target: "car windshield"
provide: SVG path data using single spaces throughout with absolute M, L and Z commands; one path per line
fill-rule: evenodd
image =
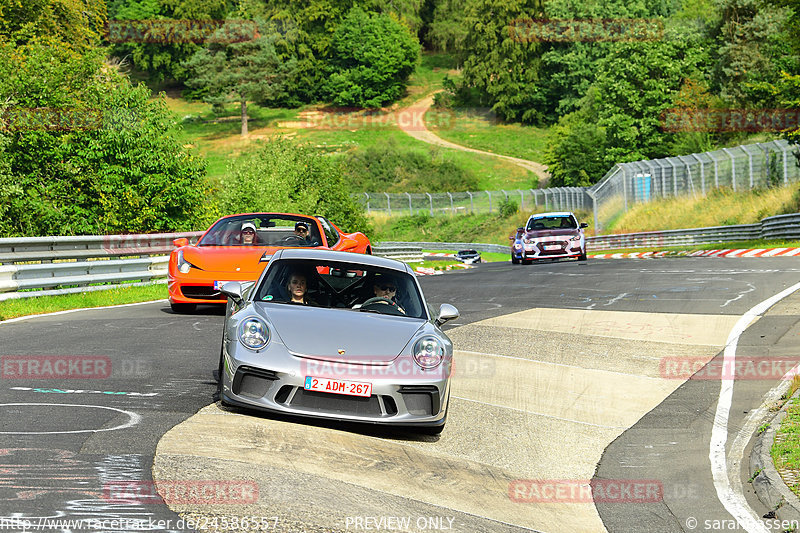
M 254 300 L 282 304 L 294 304 L 335 309 L 340 309 L 344 312 L 369 312 L 413 318 L 428 318 L 416 280 L 413 276 L 405 272 L 355 263 L 318 260 L 280 259 L 272 262 L 256 293 Z
M 312 247 L 322 245 L 317 224 L 313 218 L 287 215 L 259 214 L 223 218 L 214 224 L 198 243 L 199 246 L 259 246 Z M 302 223 L 299 227 L 295 227 L 298 223 Z
M 547 229 L 577 229 L 577 225 L 575 220 L 572 216 L 566 215 L 561 216 L 552 216 L 532 218 L 528 221 L 526 231 L 533 231 Z

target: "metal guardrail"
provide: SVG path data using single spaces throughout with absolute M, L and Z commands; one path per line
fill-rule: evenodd
M 592 250 L 602 250 L 624 248 L 702 244 L 721 242 L 732 242 L 746 240 L 785 240 L 800 239 L 800 214 L 779 215 L 763 219 L 760 223 L 752 224 L 658 231 L 587 237 L 587 249 Z
M 203 232 L 90 236 L 59 236 L 8 238 L 0 238 L 0 301 L 12 299 L 110 289 L 115 287 L 150 283 L 167 277 L 168 254 L 174 247 L 172 240 L 183 237 L 196 240 Z M 96 285 L 105 283 L 112 285 Z
M 0 300 L 114 288 L 120 285 L 89 286 L 98 283 L 150 282 L 167 277 L 168 254 L 173 248 L 172 240 L 182 237 L 193 239 L 199 237 L 203 232 L 182 233 L 101 236 L 10 238 L 0 239 Z M 756 224 L 645 232 L 587 237 L 588 250 L 642 247 L 687 245 L 744 240 L 800 239 L 800 213 L 769 217 Z M 409 262 L 418 262 L 423 260 L 422 250 L 456 250 L 473 249 L 482 252 L 510 253 L 510 246 L 484 243 L 400 242 L 377 242 L 373 247 L 373 254 Z
M 185 232 L 183 233 L 134 234 L 129 235 L 57 236 L 11 238 L 0 238 L 0 264 L 27 262 L 42 262 L 71 259 L 91 259 L 141 255 L 144 256 L 169 254 L 174 247 L 172 241 L 177 238 L 184 237 L 191 239 L 197 239 L 204 232 Z
M 11 299 L 92 291 L 151 282 L 162 282 L 167 276 L 168 255 L 174 247 L 172 240 L 179 238 L 197 239 L 203 232 L 144 234 L 100 236 L 55 236 L 0 239 L 0 301 Z M 408 245 L 390 246 L 373 246 L 373 254 L 410 262 L 419 262 L 423 260 L 421 247 Z
M 422 262 L 423 258 L 422 247 L 415 243 L 379 243 L 372 246 L 372 251 L 373 255 L 385 257 L 407 262 Z

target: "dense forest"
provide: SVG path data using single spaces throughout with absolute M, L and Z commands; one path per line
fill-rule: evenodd
M 0 100 L 4 109 L 0 137 L 0 235 L 100 233 L 194 229 L 218 213 L 219 205 L 208 200 L 217 194 L 205 180 L 205 162 L 181 145 L 173 118 L 148 87 L 130 78 L 180 88 L 185 96 L 216 104 L 241 103 L 243 117 L 248 103 L 284 108 L 318 103 L 365 108 L 388 106 L 401 98 L 423 51 L 443 51 L 455 57 L 460 74 L 445 79 L 445 92 L 437 94 L 436 105 L 447 108 L 489 108 L 500 121 L 551 127 L 546 159 L 555 186 L 589 185 L 616 162 L 703 151 L 747 134 L 734 128 L 664 127 L 668 117 L 708 116 L 709 110 L 765 110 L 779 114 L 800 107 L 800 1 L 796 0 L 427 0 L 305 0 L 5 0 L 0 3 Z M 293 204 L 342 220 L 352 228 L 363 228 L 367 221 L 341 194 L 306 196 L 309 179 L 298 153 L 310 160 L 320 155 L 282 142 L 253 159 L 289 172 L 282 191 Z M 322 161 L 307 166 L 324 174 L 331 190 L 345 189 L 342 170 Z M 253 169 L 234 168 L 230 180 L 245 188 Z M 769 133 L 797 139 L 797 123 L 784 123 Z M 175 24 L 164 34 L 158 22 L 179 21 L 189 25 L 176 34 Z M 218 203 L 234 210 L 240 204 L 223 194 Z

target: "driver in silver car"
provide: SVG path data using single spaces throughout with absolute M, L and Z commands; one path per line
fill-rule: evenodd
M 405 310 L 400 306 L 399 306 L 395 300 L 397 293 L 397 285 L 394 279 L 385 275 L 377 275 L 375 279 L 373 287 L 374 295 L 377 298 L 381 298 L 380 303 L 396 306 L 401 313 L 405 314 Z

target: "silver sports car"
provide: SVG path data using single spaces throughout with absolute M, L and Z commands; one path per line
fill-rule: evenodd
M 256 283 L 229 282 L 221 288 L 229 297 L 220 357 L 220 399 L 221 403 L 297 415 L 398 426 L 411 426 L 424 433 L 439 433 L 444 427 L 449 400 L 452 341 L 438 328 L 445 322 L 459 316 L 456 307 L 444 303 L 435 314 L 428 307 L 413 271 L 404 263 L 390 259 L 352 253 L 321 250 L 287 249 L 277 251 Z

